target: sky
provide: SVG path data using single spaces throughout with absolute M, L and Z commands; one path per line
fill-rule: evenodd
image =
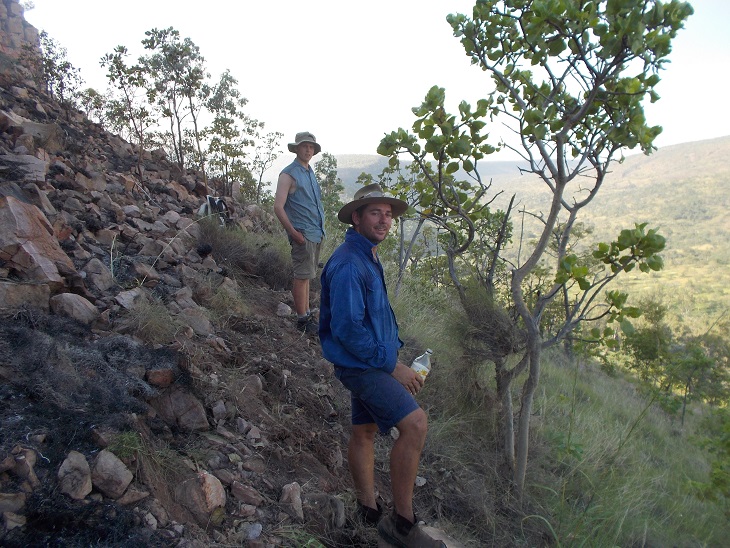
M 238 81 L 241 95 L 248 99 L 247 115 L 265 123 L 265 132 L 283 132 L 282 149 L 300 131 L 312 131 L 325 152 L 336 154 L 374 154 L 382 137 L 400 127 L 410 128 L 414 119 L 411 108 L 420 105 L 429 88 L 436 84 L 446 89 L 447 107 L 454 113 L 461 99 L 474 104 L 491 89 L 491 79 L 471 63 L 444 17 L 450 13 L 471 13 L 474 0 L 370 0 L 363 2 L 335 0 L 32 0 L 35 7 L 25 13 L 26 19 L 66 49 L 68 60 L 79 69 L 86 85 L 101 91 L 107 88 L 104 69 L 99 66 L 99 58 L 124 44 L 135 57 L 143 53 L 141 44 L 146 30 L 174 27 L 183 38 L 190 38 L 200 49 L 214 83 L 227 68 Z M 656 89 L 662 100 L 644 106 L 648 123 L 665 128 L 654 144 L 660 147 L 730 135 L 730 110 L 721 108 L 724 100 L 711 94 L 724 94 L 727 68 L 730 64 L 730 35 L 725 27 L 730 19 L 730 3 L 726 0 L 693 0 L 694 13 L 673 43 L 673 50 Z

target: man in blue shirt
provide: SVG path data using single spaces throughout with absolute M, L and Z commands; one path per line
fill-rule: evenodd
M 443 543 L 431 539 L 418 524 L 413 509 L 413 492 L 419 462 L 427 431 L 427 417 L 414 398 L 423 386 L 423 379 L 404 363 L 398 360 L 398 351 L 403 345 L 398 335 L 398 326 L 388 298 L 382 267 L 377 254 L 377 246 L 388 235 L 393 219 L 403 214 L 408 207 L 406 202 L 384 195 L 379 185 L 373 183 L 357 191 L 353 201 L 342 207 L 338 214 L 339 221 L 353 225 L 347 231 L 344 243 L 337 248 L 326 264 L 321 277 L 322 282 L 319 333 L 324 357 L 334 364 L 335 375 L 352 394 L 352 431 L 348 447 L 348 462 L 357 496 L 359 512 L 367 523 L 377 524 L 380 536 L 395 546 L 441 547 Z M 387 433 L 394 426 L 400 433 L 390 453 L 390 472 L 394 512 L 380 519 L 382 510 L 376 502 L 374 482 L 374 442 L 377 432 Z
M 314 155 L 321 151 L 321 146 L 317 143 L 314 135 L 309 132 L 296 133 L 295 142 L 287 144 L 289 151 L 296 153 L 296 159 L 280 173 L 275 195 L 274 212 L 287 233 L 292 249 L 291 253 L 293 266 L 292 294 L 297 316 L 297 328 L 307 333 L 317 333 L 317 326 L 312 314 L 309 301 L 310 280 L 315 277 L 320 255 L 321 244 L 325 236 L 324 223 L 324 213 L 321 198 L 321 191 L 313 169 L 309 164 Z

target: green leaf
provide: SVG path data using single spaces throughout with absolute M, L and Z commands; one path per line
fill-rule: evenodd
M 631 335 L 635 332 L 635 328 L 633 326 L 629 321 L 624 319 L 619 322 L 619 324 L 623 333 L 627 335 Z

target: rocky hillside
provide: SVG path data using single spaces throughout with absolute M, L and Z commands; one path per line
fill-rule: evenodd
M 315 535 L 329 546 L 373 546 L 377 535 L 352 516 L 355 504 L 344 454 L 349 426 L 349 399 L 321 356 L 317 339 L 297 332 L 291 310 L 285 254 L 272 249 L 274 218 L 260 208 L 227 200 L 231 216 L 228 228 L 195 217 L 207 191 L 198 173 L 181 173 L 159 152 L 144 151 L 139 167 L 136 148 L 75 112 L 66 111 L 36 88 L 30 73 L 17 62 L 17 45 L 38 39 L 30 32 L 8 39 L 22 13 L 15 0 L 3 0 L 0 30 L 0 440 L 0 543 L 4 546 L 302 546 Z M 436 521 L 442 514 L 469 516 L 474 510 L 456 494 L 469 491 L 448 469 L 425 467 L 416 498 L 420 517 Z M 383 505 L 388 506 L 387 455 L 389 437 L 378 441 L 378 482 Z M 444 503 L 447 493 L 454 493 L 453 503 Z
M 206 192 L 199 176 L 177 172 L 160 154 L 145 154 L 141 171 L 136 169 L 136 149 L 75 114 L 71 116 L 38 92 L 18 65 L 3 73 L 0 100 L 0 371 L 0 508 L 3 518 L 0 542 L 5 546 L 84 545 L 243 545 L 282 545 L 288 525 L 307 524 L 334 538 L 347 535 L 343 497 L 347 490 L 342 460 L 343 429 L 338 410 L 343 405 L 332 387 L 326 363 L 321 360 L 316 341 L 302 338 L 290 318 L 289 291 L 274 290 L 257 275 L 256 260 L 249 264 L 244 288 L 218 260 L 204 233 L 223 229 L 197 222 L 194 215 Z M 243 211 L 231 202 L 234 223 L 239 230 L 265 229 L 273 224 L 268 215 L 254 206 Z

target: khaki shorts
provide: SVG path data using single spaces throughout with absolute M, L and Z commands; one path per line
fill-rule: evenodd
M 292 251 L 291 253 L 293 266 L 293 277 L 296 279 L 311 279 L 315 278 L 320 255 L 321 243 L 315 243 L 305 239 L 305 244 L 301 245 L 291 241 Z

